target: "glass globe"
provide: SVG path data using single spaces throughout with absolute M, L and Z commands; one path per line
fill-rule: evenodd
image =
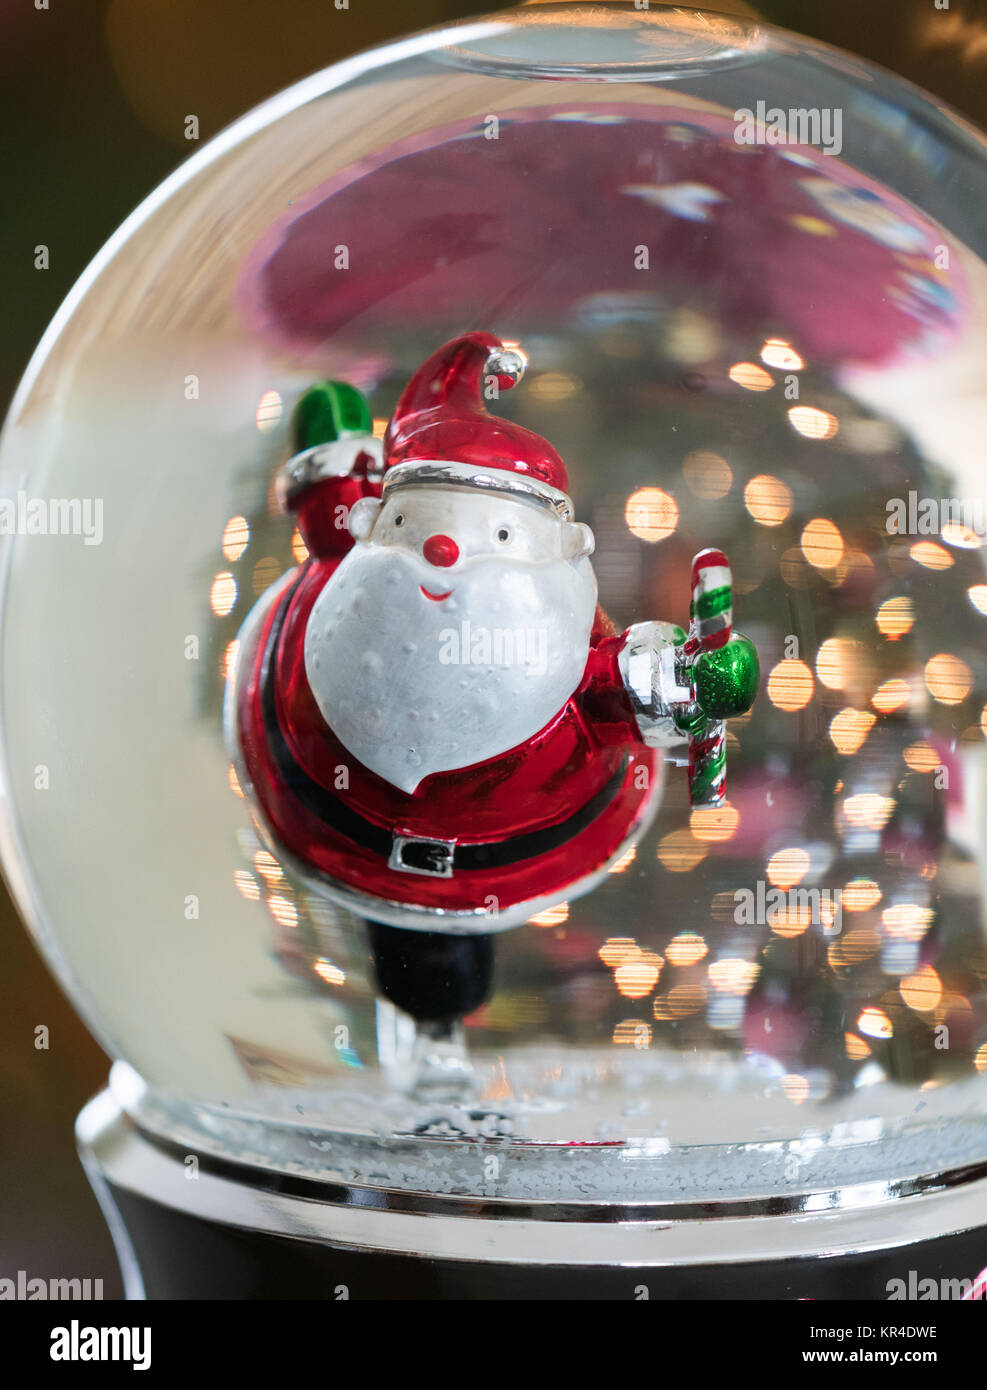
M 987 951 L 984 940 L 985 525 L 975 505 L 987 405 L 979 372 L 987 329 L 984 141 L 939 104 L 861 62 L 771 28 L 681 9 L 549 5 L 510 11 L 391 44 L 315 75 L 257 109 L 195 155 L 133 214 L 86 271 L 44 338 L 13 405 L 1 448 L 5 518 L 2 696 L 5 866 L 24 915 L 114 1065 L 114 1093 L 146 1129 L 243 1163 L 364 1186 L 513 1198 L 629 1203 L 736 1198 L 910 1181 L 987 1159 Z M 649 619 L 688 623 L 690 557 L 707 545 L 723 548 L 733 568 L 735 620 L 759 651 L 763 683 L 751 714 L 728 724 L 726 804 L 690 808 L 686 772 L 667 763 L 657 818 L 596 886 L 492 937 L 491 987 L 446 1031 L 424 1028 L 382 990 L 365 921 L 301 875 L 259 824 L 224 737 L 223 704 L 239 632 L 252 606 L 306 556 L 303 541 L 274 494 L 296 403 L 315 380 L 347 381 L 369 399 L 379 437 L 405 381 L 442 342 L 476 328 L 521 346 L 526 380 L 490 409 L 548 438 L 566 461 L 577 518 L 593 527 L 600 600 L 619 631 Z

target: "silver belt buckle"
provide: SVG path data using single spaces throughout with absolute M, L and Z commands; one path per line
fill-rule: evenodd
M 394 835 L 388 865 L 391 870 L 432 877 L 449 878 L 453 877 L 453 864 L 456 841 Z

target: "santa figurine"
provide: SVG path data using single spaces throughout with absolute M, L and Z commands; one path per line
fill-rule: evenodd
M 753 643 L 731 630 L 731 574 L 723 553 L 706 549 L 693 561 L 693 601 L 688 632 L 668 622 L 642 622 L 620 634 L 597 604 L 592 531 L 575 519 L 565 465 L 539 435 L 488 413 L 484 402 L 521 380 L 525 358 L 490 333 L 475 331 L 446 343 L 418 369 L 401 396 L 383 442 L 373 437 L 366 402 L 347 384 L 324 383 L 305 394 L 295 415 L 297 452 L 282 471 L 281 494 L 308 548 L 309 558 L 264 595 L 244 625 L 231 681 L 226 719 L 241 782 L 278 854 L 303 879 L 420 955 L 427 943 L 408 943 L 414 933 L 488 936 L 591 889 L 646 829 L 658 806 L 663 749 L 686 761 L 693 805 L 718 805 L 725 794 L 725 719 L 750 709 L 759 679 Z

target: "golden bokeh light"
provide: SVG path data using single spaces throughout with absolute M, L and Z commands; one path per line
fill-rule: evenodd
M 948 521 L 940 528 L 940 536 L 943 541 L 957 548 L 966 549 L 978 549 L 981 544 L 981 539 L 976 531 L 958 522 Z
M 343 970 L 324 957 L 318 957 L 313 964 L 314 972 L 326 983 L 336 986 L 341 985 L 345 982 L 346 976 Z
M 845 911 L 854 912 L 861 912 L 869 910 L 877 905 L 882 899 L 882 890 L 874 880 L 864 877 L 858 877 L 848 882 L 844 887 L 842 893 L 842 906 Z
M 269 883 L 276 883 L 282 881 L 284 877 L 282 866 L 276 858 L 267 850 L 259 850 L 254 854 L 253 861 L 256 871 Z
M 842 804 L 842 810 L 847 820 L 856 828 L 876 831 L 881 830 L 890 818 L 895 806 L 895 798 L 874 793 L 860 793 L 849 797 Z
M 838 528 L 832 521 L 825 518 L 815 518 L 806 525 L 801 534 L 801 548 L 808 562 L 815 568 L 821 570 L 833 570 L 839 565 L 844 553 L 844 540 Z
M 854 928 L 832 941 L 828 950 L 828 958 L 831 968 L 852 967 L 872 957 L 881 949 L 881 937 L 876 931 L 864 928 Z
M 810 1085 L 807 1078 L 798 1074 L 788 1074 L 781 1078 L 781 1085 L 783 1092 L 788 1100 L 795 1104 L 802 1104 L 810 1095 Z
M 882 1010 L 874 1006 L 867 1006 L 861 1013 L 857 1021 L 857 1027 L 858 1031 L 873 1039 L 888 1040 L 893 1036 L 893 1025 L 887 1014 Z
M 569 912 L 569 903 L 560 903 L 535 915 L 528 919 L 530 924 L 540 928 L 553 928 L 561 926 L 568 920 Z
M 550 405 L 560 404 L 573 396 L 581 389 L 582 383 L 576 378 L 566 373 L 558 371 L 547 371 L 539 374 L 531 380 L 528 389 L 538 400 Z
M 769 925 L 772 932 L 783 939 L 794 938 L 807 930 L 812 922 L 812 908 L 806 903 L 783 906 L 771 914 Z
M 961 703 L 969 694 L 973 685 L 973 675 L 969 666 L 957 656 L 947 653 L 939 653 L 931 658 L 926 664 L 924 674 L 926 686 L 933 699 L 944 705 L 953 705 Z
M 228 768 L 228 783 L 232 791 L 241 799 L 245 796 L 237 775 L 235 767 L 231 764 Z
M 902 980 L 899 987 L 902 998 L 908 1007 L 917 1012 L 933 1012 L 942 1000 L 943 988 L 939 975 L 931 965 L 925 964 L 918 971 Z
M 245 870 L 239 869 L 234 872 L 234 883 L 239 892 L 249 901 L 257 901 L 260 897 L 260 886 L 252 874 Z
M 813 236 L 829 238 L 837 235 L 837 230 L 833 224 L 823 219 L 806 214 L 790 214 L 786 219 L 789 224 L 801 231 Z
M 766 341 L 761 351 L 761 359 L 766 365 L 782 371 L 799 372 L 804 368 L 804 362 L 802 358 L 785 339 L 771 338 Z
M 824 641 L 817 652 L 816 663 L 816 675 L 822 684 L 831 690 L 843 690 L 849 682 L 860 655 L 860 647 L 858 643 L 835 637 Z
M 224 557 L 231 562 L 237 561 L 241 556 L 249 543 L 250 535 L 250 528 L 247 519 L 242 516 L 234 516 L 228 520 L 224 529 L 222 540 L 222 550 Z
M 804 437 L 813 440 L 827 440 L 832 438 L 838 433 L 839 421 L 835 416 L 821 409 L 796 405 L 788 410 L 788 418 L 794 430 Z
M 912 560 L 925 568 L 935 571 L 940 571 L 950 568 L 954 563 L 954 558 L 946 548 L 933 541 L 924 540 L 915 543 L 910 547 L 909 554 Z
M 234 576 L 228 572 L 220 572 L 213 580 L 210 591 L 210 606 L 214 614 L 219 617 L 225 617 L 231 612 L 236 602 L 238 589 Z
M 888 934 L 899 939 L 920 941 L 931 925 L 934 914 L 931 908 L 912 902 L 895 903 L 882 912 L 882 923 Z
M 695 807 L 690 814 L 690 828 L 693 835 L 699 840 L 709 843 L 718 843 L 731 839 L 740 822 L 740 812 L 728 802 L 724 802 L 720 807 Z
M 296 928 L 298 924 L 298 913 L 295 904 L 288 898 L 282 895 L 273 895 L 268 899 L 267 904 L 272 915 L 280 926 L 290 929 Z
M 661 1020 L 670 1020 L 685 1017 L 700 1010 L 705 1005 L 707 996 L 705 986 L 698 984 L 682 984 L 672 987 L 666 994 L 656 997 L 653 1007 L 654 1018 Z
M 846 707 L 832 718 L 829 728 L 829 737 L 839 753 L 846 756 L 856 753 L 862 745 L 876 722 L 876 716 L 869 712 Z
M 850 1060 L 861 1061 L 872 1055 L 871 1049 L 865 1041 L 854 1034 L 848 1032 L 844 1034 L 846 1055 Z
M 887 714 L 907 706 L 912 700 L 912 688 L 906 681 L 900 678 L 892 678 L 882 684 L 874 694 L 872 698 L 872 705 L 881 713 Z
M 710 915 L 715 922 L 731 926 L 737 925 L 737 899 L 735 890 L 722 890 L 715 894 L 710 905 Z
M 300 565 L 309 557 L 309 552 L 299 529 L 296 527 L 292 535 L 291 544 L 292 555 L 296 563 Z
M 883 636 L 895 641 L 909 632 L 914 622 L 914 603 L 910 596 L 899 595 L 888 599 L 880 605 L 875 616 L 876 625 Z
M 718 354 L 721 338 L 720 326 L 716 321 L 683 304 L 668 313 L 663 322 L 663 349 L 671 359 L 683 365 L 696 366 L 707 363 Z M 603 351 L 618 357 L 640 357 L 644 345 L 637 335 L 616 329 L 599 333 L 598 344 Z
M 598 957 L 612 970 L 626 960 L 638 954 L 640 949 L 635 940 L 627 937 L 614 937 L 609 939 L 599 948 Z
M 625 506 L 625 520 L 629 530 L 638 538 L 650 543 L 655 543 L 665 539 L 673 533 L 678 525 L 679 513 L 677 504 L 670 494 L 659 488 L 646 487 L 636 490 L 628 499 Z
M 780 525 L 791 513 L 794 501 L 791 489 L 781 480 L 771 475 L 761 474 L 750 479 L 744 488 L 744 503 L 750 515 L 759 524 L 771 527 Z
M 710 451 L 694 451 L 688 455 L 683 462 L 682 469 L 684 480 L 692 493 L 703 500 L 716 500 L 726 495 L 730 490 L 733 480 L 733 472 L 728 462 L 718 454 Z
M 719 992 L 740 995 L 750 992 L 760 973 L 760 967 L 758 963 L 738 957 L 722 957 L 710 964 L 707 974 L 713 988 Z
M 774 380 L 769 373 L 755 363 L 747 362 L 739 362 L 730 367 L 728 375 L 733 382 L 745 389 L 759 392 L 771 389 L 775 385 Z
M 275 390 L 269 390 L 262 395 L 257 405 L 255 414 L 256 426 L 261 433 L 270 433 L 276 428 L 283 414 L 283 405 L 282 398 L 279 392 Z
M 627 1019 L 618 1023 L 615 1027 L 612 1034 L 612 1042 L 617 1045 L 632 1046 L 642 1050 L 651 1046 L 653 1032 L 652 1027 L 646 1021 L 637 1019 Z
M 800 659 L 785 659 L 778 663 L 769 674 L 766 689 L 769 700 L 776 708 L 789 712 L 804 708 L 812 698 L 814 690 L 814 678 L 811 669 Z
M 766 877 L 773 886 L 787 890 L 801 882 L 809 870 L 811 862 L 808 852 L 800 847 L 787 847 L 773 853 L 766 866 Z
M 701 862 L 708 852 L 705 844 L 695 838 L 690 829 L 679 829 L 664 836 L 658 845 L 657 858 L 667 870 L 678 873 L 691 871 Z
M 643 998 L 651 993 L 659 978 L 663 962 L 661 957 L 650 951 L 640 951 L 635 955 L 630 957 L 622 962 L 615 970 L 614 977 L 617 988 L 623 996 L 633 999 Z
M 903 757 L 906 764 L 911 770 L 922 773 L 931 772 L 941 765 L 941 760 L 937 751 L 927 741 L 918 741 L 909 745 L 904 751 Z
M 665 950 L 665 956 L 670 964 L 677 967 L 681 967 L 694 965 L 704 959 L 708 952 L 708 947 L 703 937 L 695 933 L 681 933 L 671 940 Z
M 987 1072 L 987 1042 L 984 1042 L 978 1049 L 974 1057 L 974 1064 L 978 1072 Z

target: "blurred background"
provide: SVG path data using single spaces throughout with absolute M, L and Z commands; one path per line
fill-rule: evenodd
M 491 6 L 466 0 L 406 0 L 400 7 L 381 0 L 351 0 L 343 10 L 326 0 L 150 0 L 57 0 L 49 10 L 16 0 L 0 0 L 0 95 L 8 173 L 0 288 L 7 319 L 0 343 L 0 392 L 5 409 L 35 345 L 70 286 L 125 216 L 175 167 L 241 113 L 292 82 L 357 50 L 445 21 L 485 12 Z M 102 1084 L 108 1064 L 45 969 L 6 897 L 0 905 L 7 995 L 0 1019 L 0 1278 L 23 1270 L 48 1277 L 103 1278 L 105 1297 L 119 1296 L 120 1285 L 109 1235 L 75 1157 L 71 1125 L 80 1106 Z M 755 15 L 866 57 L 921 85 L 981 126 L 987 125 L 987 18 L 983 5 L 954 0 L 942 11 L 930 0 L 790 0 L 769 0 L 757 6 L 724 2 L 716 10 Z M 42 242 L 50 248 L 50 269 L 34 270 L 34 248 Z M 192 112 L 199 120 L 199 141 L 185 139 L 185 119 Z M 35 1049 L 35 1029 L 49 1029 L 49 1049 Z

